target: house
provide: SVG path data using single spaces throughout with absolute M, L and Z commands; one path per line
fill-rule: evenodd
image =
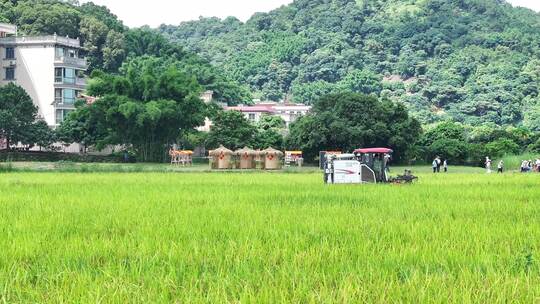
M 227 107 L 226 110 L 234 110 L 242 112 L 246 118 L 255 123 L 259 122 L 263 115 L 269 115 L 278 116 L 282 118 L 285 122 L 287 127 L 293 122 L 300 117 L 304 116 L 309 113 L 312 107 L 302 104 L 286 103 L 265 102 L 261 103 L 258 103 L 254 105 L 246 106 L 242 105 L 233 107 Z
M 238 111 L 244 114 L 245 117 L 252 122 L 256 123 L 260 121 L 261 117 L 264 115 L 275 115 L 276 113 L 274 109 L 272 104 L 261 103 L 261 104 L 246 106 L 242 105 L 230 107 L 226 107 L 225 110 L 230 111 Z
M 74 39 L 55 35 L 43 36 L 17 36 L 17 27 L 13 25 L 0 23 L 0 54 L 1 58 L 0 77 L 0 86 L 10 83 L 14 83 L 24 88 L 38 108 L 38 114 L 51 128 L 59 125 L 69 113 L 75 109 L 74 103 L 86 88 L 86 81 L 84 77 L 84 73 L 88 67 L 86 59 L 82 56 L 82 50 L 79 39 Z

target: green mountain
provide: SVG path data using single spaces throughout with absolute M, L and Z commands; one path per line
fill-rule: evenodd
M 406 104 L 423 123 L 430 123 L 450 119 L 470 124 L 524 125 L 534 130 L 540 130 L 540 15 L 528 9 L 514 8 L 503 0 L 297 0 L 291 4 L 267 13 L 257 13 L 245 24 L 236 19 L 201 18 L 197 21 L 183 23 L 178 26 L 161 26 L 159 30 L 170 39 L 178 42 L 224 70 L 229 77 L 250 87 L 258 98 L 275 100 L 286 99 L 308 103 L 327 93 L 346 90 L 373 94 Z

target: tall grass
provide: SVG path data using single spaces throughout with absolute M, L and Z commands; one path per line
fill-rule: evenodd
M 503 158 L 505 165 L 508 169 L 515 170 L 519 170 L 523 160 L 531 160 L 535 161 L 536 159 L 540 158 L 540 154 L 539 153 L 533 154 L 535 153 L 525 153 L 527 154 L 518 155 L 506 156 Z
M 539 175 L 423 174 L 417 184 L 406 186 L 378 185 L 356 186 L 323 186 L 320 174 L 198 173 L 175 174 L 142 172 L 129 174 L 115 173 L 12 173 L 0 175 L 0 300 L 6 303 L 220 303 L 306 303 L 310 302 L 331 303 L 419 303 L 464 302 L 487 303 L 509 302 L 536 303 L 540 294 L 540 268 L 539 264 L 540 232 Z

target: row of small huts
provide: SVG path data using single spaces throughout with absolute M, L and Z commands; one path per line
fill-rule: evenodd
M 210 165 L 212 169 L 254 169 L 277 170 L 282 168 L 282 160 L 284 153 L 271 147 L 264 150 L 255 150 L 247 147 L 234 151 L 221 146 L 220 147 L 209 152 L 210 160 Z

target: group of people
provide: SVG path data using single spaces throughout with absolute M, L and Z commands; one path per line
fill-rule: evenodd
M 521 164 L 521 172 L 524 173 L 533 172 L 540 173 L 540 158 L 537 158 L 535 161 L 531 160 L 523 160 Z M 433 160 L 432 165 L 433 173 L 437 173 L 441 172 L 441 167 L 444 172 L 448 172 L 448 163 L 447 159 L 443 159 L 438 156 Z M 489 157 L 485 157 L 485 169 L 488 174 L 492 173 L 492 167 L 493 161 Z M 504 160 L 501 159 L 497 165 L 497 173 L 504 173 L 505 167 Z
M 522 173 L 535 172 L 540 172 L 540 158 L 539 158 L 534 161 L 532 160 L 523 160 L 521 164 L 520 170 Z
M 433 173 L 437 173 L 441 172 L 441 166 L 446 174 L 447 171 L 448 173 L 448 162 L 446 159 L 442 160 L 441 157 L 437 156 L 433 161 L 432 163 Z
M 522 173 L 533 172 L 540 172 L 540 158 L 535 161 L 529 160 L 523 160 L 521 164 L 520 170 Z M 491 173 L 492 161 L 489 157 L 486 157 L 485 164 L 485 166 L 487 173 Z M 497 167 L 497 172 L 500 173 L 504 173 L 504 161 L 500 160 Z
M 492 160 L 488 157 L 486 157 L 485 161 L 485 165 L 486 171 L 488 174 L 492 173 Z M 500 174 L 504 173 L 504 161 L 501 159 L 498 164 L 497 167 L 497 173 L 501 173 Z

